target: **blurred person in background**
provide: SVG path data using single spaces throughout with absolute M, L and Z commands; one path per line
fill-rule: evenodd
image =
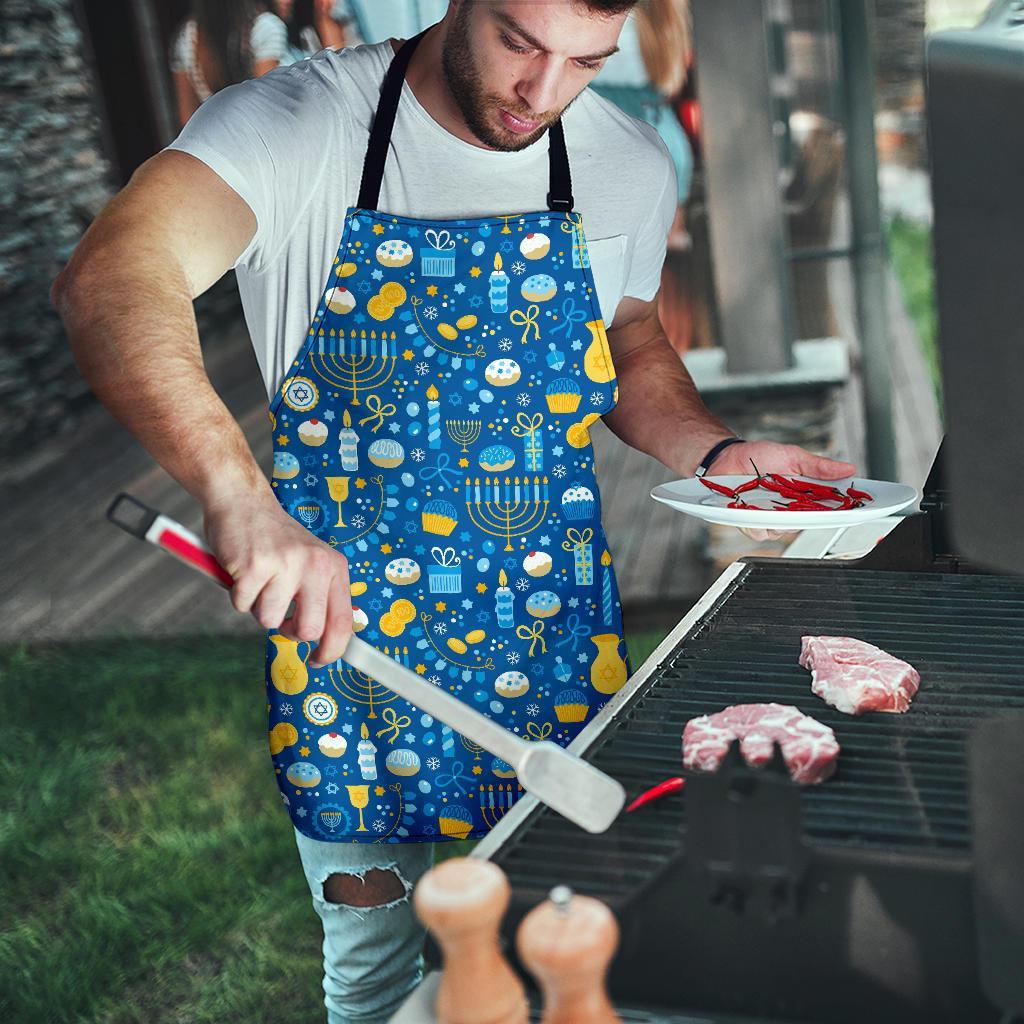
M 684 87 L 692 54 L 692 43 L 688 0 L 646 0 L 637 5 L 626 19 L 619 40 L 619 50 L 608 59 L 591 85 L 593 90 L 613 102 L 630 115 L 646 121 L 655 128 L 668 149 L 676 171 L 680 212 L 689 195 L 694 163 L 692 147 L 676 113 L 675 103 Z
M 183 126 L 201 104 L 223 88 L 266 73 L 282 64 L 290 63 L 288 45 L 288 29 L 283 21 L 254 0 L 193 0 L 191 15 L 180 27 L 172 43 L 170 63 L 176 94 L 179 125 Z
M 287 26 L 288 50 L 288 60 L 281 63 L 292 63 L 314 55 L 325 48 L 340 49 L 351 44 L 350 34 L 347 30 L 349 19 L 343 0 L 275 0 L 274 5 L 276 13 Z

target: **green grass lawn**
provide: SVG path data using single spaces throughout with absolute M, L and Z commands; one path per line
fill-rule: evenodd
M 0 693 L 8 722 L 0 810 L 0 895 L 5 912 L 0 931 L 0 1020 L 5 1024 L 138 1024 L 313 1023 L 322 1020 L 320 929 L 271 769 L 267 747 L 262 657 L 260 638 L 197 638 L 175 641 L 107 641 L 0 653 Z M 636 669 L 662 637 L 643 634 L 628 643 Z M 466 853 L 470 844 L 439 845 L 446 854 Z
M 900 282 L 908 311 L 914 323 L 932 379 L 941 412 L 942 406 L 941 374 L 938 346 L 931 230 L 926 226 L 898 217 L 889 222 L 888 237 L 890 254 L 896 274 Z

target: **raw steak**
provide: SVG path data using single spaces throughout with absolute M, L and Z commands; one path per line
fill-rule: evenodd
M 756 767 L 767 763 L 772 757 L 773 741 L 778 741 L 791 778 L 801 784 L 821 783 L 833 773 L 840 748 L 832 730 L 792 706 L 770 703 L 734 705 L 714 714 L 701 716 L 687 722 L 683 734 L 683 763 L 685 768 L 715 772 L 734 738 L 739 739 L 741 752 L 749 765 Z
M 865 642 L 847 637 L 803 636 L 799 664 L 812 672 L 812 692 L 843 713 L 860 714 L 868 711 L 905 712 L 918 689 L 921 676 L 912 666 Z

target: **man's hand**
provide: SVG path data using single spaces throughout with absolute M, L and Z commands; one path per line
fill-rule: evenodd
M 754 464 L 762 474 L 775 473 L 824 480 L 835 480 L 851 476 L 856 472 L 856 466 L 851 463 L 835 461 L 812 453 L 797 446 L 765 441 L 755 441 L 730 445 L 714 461 L 708 471 L 708 476 L 731 475 L 755 475 Z M 787 531 L 748 528 L 741 531 L 755 541 L 776 540 Z
M 243 502 L 223 500 L 204 507 L 204 527 L 206 538 L 219 561 L 235 580 L 230 599 L 238 612 L 250 612 L 264 628 L 275 629 L 292 638 L 316 643 L 316 658 L 309 663 L 316 668 L 341 658 L 352 632 L 352 616 L 347 559 L 293 520 L 271 495 Z M 292 616 L 285 618 L 292 600 L 296 603 Z

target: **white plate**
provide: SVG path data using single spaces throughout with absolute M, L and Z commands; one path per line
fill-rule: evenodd
M 730 499 L 705 487 L 697 477 L 661 484 L 650 491 L 654 499 L 682 512 L 716 524 L 747 528 L 786 529 L 828 529 L 855 525 L 895 514 L 920 501 L 920 493 L 913 487 L 898 483 L 857 478 L 816 482 L 845 489 L 850 486 L 871 494 L 874 499 L 859 508 L 847 510 L 807 511 L 771 510 L 771 500 L 784 501 L 778 494 L 760 488 L 743 494 L 742 499 L 750 503 L 765 506 L 765 510 L 731 509 L 727 507 Z M 750 479 L 750 475 L 707 476 L 707 480 L 733 488 Z

